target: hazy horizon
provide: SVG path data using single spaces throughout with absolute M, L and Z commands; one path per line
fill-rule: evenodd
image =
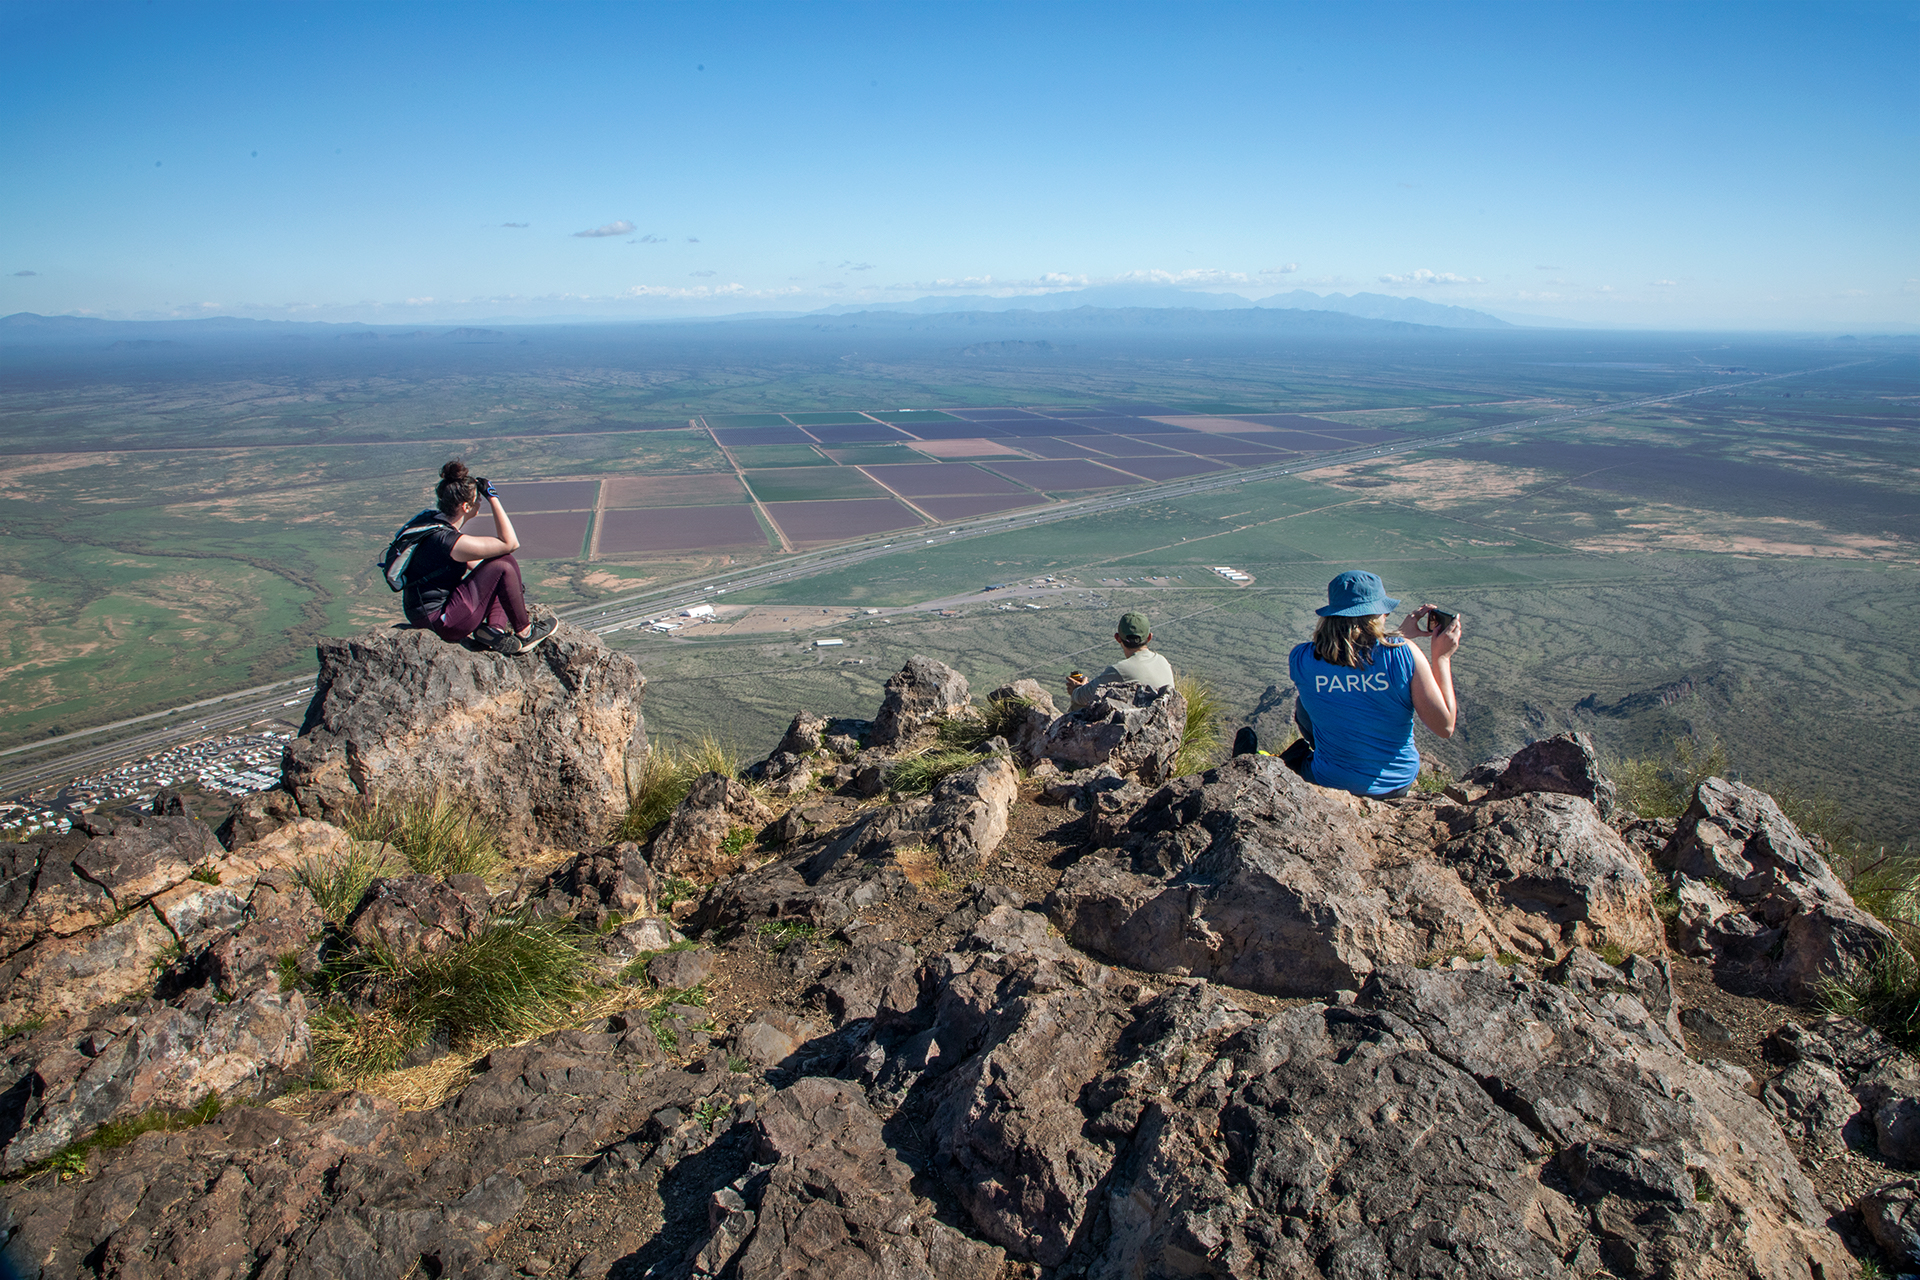
M 1682 329 L 1897 331 L 1920 323 L 1920 251 L 1914 246 L 1917 5 L 1280 6 L 867 8 L 858 6 L 462 6 L 329 4 L 23 4 L 0 19 L 19 57 L 4 90 L 12 197 L 1 214 L 0 311 L 149 319 L 212 315 L 403 324 L 688 318 L 845 305 L 879 309 L 952 294 L 1018 299 L 1119 283 L 1241 295 L 1375 293 L 1552 322 Z

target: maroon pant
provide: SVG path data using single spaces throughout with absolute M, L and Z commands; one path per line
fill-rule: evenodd
M 500 630 L 520 631 L 529 625 L 531 618 L 525 602 L 520 569 L 512 554 L 508 553 L 484 562 L 453 590 L 440 617 L 429 621 L 429 627 L 445 640 L 456 641 L 464 639 L 483 623 Z

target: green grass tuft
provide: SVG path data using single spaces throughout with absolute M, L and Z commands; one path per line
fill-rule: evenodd
M 1698 784 L 1710 777 L 1727 775 L 1730 767 L 1728 753 L 1717 737 L 1703 740 L 1676 736 L 1665 754 L 1652 757 L 1630 758 L 1619 762 L 1611 771 L 1621 804 L 1644 818 L 1670 818 L 1680 816 L 1690 804 Z
M 223 1104 L 217 1091 L 211 1091 L 198 1103 L 186 1109 L 158 1108 L 102 1125 L 85 1138 L 70 1144 L 43 1160 L 22 1170 L 12 1181 L 25 1181 L 51 1173 L 63 1181 L 86 1174 L 89 1154 L 95 1150 L 118 1148 L 129 1144 L 144 1134 L 152 1132 L 174 1132 L 195 1127 L 213 1120 L 222 1112 Z
M 886 781 L 889 788 L 902 795 L 925 794 L 947 777 L 989 758 L 982 753 L 936 746 L 922 753 L 899 760 L 888 771 Z
M 614 834 L 614 839 L 646 842 L 656 834 L 687 794 L 694 780 L 704 773 L 717 772 L 729 777 L 737 777 L 743 764 L 738 752 L 710 734 L 683 745 L 662 741 L 653 743 L 630 791 L 628 812 Z
M 1816 990 L 1816 1000 L 1830 1012 L 1856 1017 L 1878 1028 L 1890 1041 L 1910 1052 L 1920 1050 L 1920 967 L 1906 950 L 1899 946 L 1888 946 L 1871 962 L 1853 967 L 1840 976 L 1823 982 Z
M 295 868 L 295 876 L 311 895 L 322 914 L 335 928 L 340 928 L 362 900 L 373 880 L 399 870 L 385 845 L 355 840 L 344 855 L 330 858 L 307 858 Z
M 1201 772 L 1219 763 L 1225 752 L 1224 704 L 1210 683 L 1191 676 L 1178 676 L 1174 686 L 1186 701 L 1186 714 L 1180 742 L 1173 764 L 1172 773 L 1177 778 Z
M 775 920 L 763 922 L 756 931 L 762 943 L 775 953 L 781 953 L 796 942 L 813 938 L 818 931 L 815 925 L 798 921 Z
M 313 1019 L 316 1061 L 328 1071 L 349 1082 L 390 1070 L 435 1032 L 460 1046 L 528 1037 L 560 1024 L 593 989 L 587 978 L 590 962 L 576 927 L 564 921 L 507 917 L 493 921 L 477 936 L 440 952 L 399 959 L 380 948 L 361 949 L 345 959 L 332 976 L 336 987 L 380 992 L 378 1008 L 358 1014 L 339 1005 L 329 1006 Z
M 349 808 L 340 825 L 355 839 L 393 845 L 414 872 L 443 878 L 458 874 L 472 874 L 491 879 L 504 863 L 498 825 L 437 793 L 431 798 L 385 797 Z

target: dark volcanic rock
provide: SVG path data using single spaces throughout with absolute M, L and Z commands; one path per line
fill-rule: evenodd
M 1048 900 L 1048 909 L 1076 945 L 1144 970 L 1200 976 L 1277 994 L 1320 996 L 1357 987 L 1375 967 L 1447 953 L 1510 951 L 1556 959 L 1575 945 L 1659 949 L 1650 885 L 1631 854 L 1584 800 L 1532 794 L 1470 809 L 1444 810 L 1438 850 L 1421 827 L 1405 828 L 1394 810 L 1306 784 L 1274 757 L 1247 756 L 1163 788 L 1127 822 L 1120 849 L 1076 861 Z
M 630 920 L 657 915 L 657 879 L 641 846 L 631 841 L 607 845 L 575 856 L 531 892 L 540 913 L 568 917 L 596 931 L 606 928 L 613 919 Z
M 695 779 L 689 791 L 651 845 L 649 860 L 656 874 L 668 877 L 683 877 L 704 884 L 738 870 L 739 854 L 726 851 L 725 844 L 735 829 L 759 830 L 774 814 L 741 782 L 717 772 L 708 772 Z
M 446 643 L 425 630 L 384 628 L 318 642 L 319 680 L 301 735 L 288 748 L 283 782 L 309 817 L 330 817 L 370 795 L 447 796 L 500 826 L 512 848 L 579 848 L 598 843 L 625 809 L 629 763 L 636 767 L 647 747 L 640 707 L 645 681 L 629 656 L 609 651 L 595 635 L 563 623 L 548 641 L 525 657 L 509 657 Z
M 1809 995 L 1822 980 L 1871 961 L 1895 941 L 1886 926 L 1858 907 L 1822 857 L 1768 795 L 1741 784 L 1714 778 L 1701 783 L 1673 841 L 1660 857 L 1675 873 L 1682 906 L 1678 929 L 1693 951 L 1710 957 L 1716 969 L 1747 980 L 1772 984 L 1796 999 Z
M 1561 793 L 1576 796 L 1591 802 L 1603 820 L 1612 819 L 1617 788 L 1602 770 L 1590 739 L 1577 731 L 1530 743 L 1510 758 L 1490 788 L 1491 799 L 1503 799 L 1529 792 Z
M 1145 784 L 1156 785 L 1169 779 L 1186 720 L 1186 701 L 1177 691 L 1156 689 L 1125 680 L 1102 685 L 1090 706 L 1069 711 L 1050 724 L 1041 743 L 1041 753 L 1065 771 L 1109 764 L 1120 775 L 1136 775 Z
M 298 804 L 290 792 L 276 788 L 241 797 L 214 833 L 224 848 L 233 849 L 260 839 L 301 816 Z
M 484 880 L 474 875 L 457 875 L 444 880 L 416 874 L 373 880 L 358 907 L 344 924 L 344 932 L 361 946 L 378 947 L 397 959 L 440 952 L 455 944 L 475 938 L 485 927 L 491 915 L 490 898 Z
M 856 1087 L 838 1080 L 804 1079 L 774 1095 L 757 1121 L 758 1159 L 771 1165 L 751 1218 L 729 1215 L 734 1238 L 753 1232 L 736 1254 L 739 1280 L 783 1280 L 788 1277 L 882 1276 L 902 1280 L 996 1280 L 1005 1273 L 1002 1251 L 969 1239 L 934 1217 L 932 1203 L 912 1193 L 912 1173 L 887 1147 L 879 1120 Z M 715 1253 L 709 1274 L 718 1274 L 729 1260 Z
M 1 1068 L 13 1087 L 0 1097 L 0 1174 L 10 1174 L 48 1156 L 108 1121 L 157 1107 L 187 1108 L 214 1091 L 231 1100 L 252 1096 L 299 1072 L 308 1056 L 307 1007 L 301 993 L 256 991 L 230 1003 L 218 1000 L 210 989 L 199 989 L 168 1005 L 147 1005 L 53 1027 L 14 1051 Z
M 885 699 L 874 719 L 869 738 L 871 745 L 882 748 L 895 747 L 907 742 L 922 728 L 937 719 L 962 713 L 970 706 L 967 678 L 945 664 L 917 655 L 885 683 Z

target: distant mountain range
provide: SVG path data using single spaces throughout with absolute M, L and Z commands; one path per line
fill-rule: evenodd
M 931 296 L 895 303 L 839 304 L 807 313 L 811 315 L 836 315 L 880 311 L 912 314 L 1015 311 L 1048 312 L 1082 308 L 1204 310 L 1278 309 L 1333 312 L 1370 319 L 1452 328 L 1501 329 L 1516 327 L 1486 312 L 1417 299 L 1367 293 L 1319 295 L 1302 289 L 1254 300 L 1235 294 L 1182 289 L 1161 285 L 1107 285 L 1038 295 L 1003 297 L 980 295 Z

